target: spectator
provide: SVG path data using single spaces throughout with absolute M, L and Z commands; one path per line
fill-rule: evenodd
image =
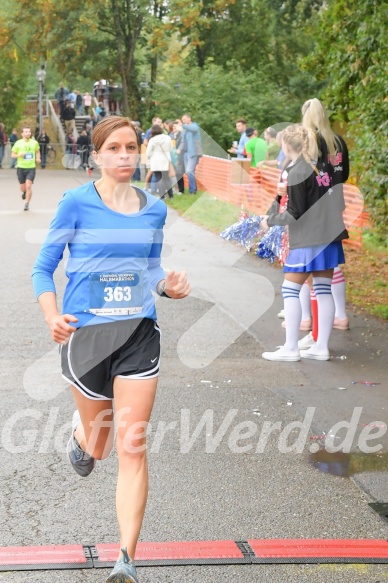
M 82 116 L 82 106 L 83 100 L 82 95 L 81 95 L 79 90 L 76 90 L 75 93 L 76 97 L 75 101 L 75 105 L 77 113 L 78 116 Z
M 90 93 L 86 92 L 83 97 L 85 114 L 88 115 L 89 115 L 89 110 L 92 104 L 92 95 L 91 97 Z
M 269 126 L 264 133 L 264 137 L 266 141 L 268 146 L 266 156 L 266 160 L 276 160 L 277 157 L 281 148 L 276 139 L 277 133 L 275 129 Z
M 163 124 L 163 126 L 165 133 L 171 137 L 172 137 L 173 131 L 173 121 L 171 120 L 166 120 Z
M 175 170 L 176 174 L 177 186 L 179 195 L 184 194 L 184 154 L 183 147 L 184 149 L 183 138 L 183 129 L 182 124 L 180 120 L 176 120 L 173 122 L 173 126 L 172 143 L 173 143 L 172 160 Z
M 9 137 L 9 141 L 11 149 L 11 150 L 18 139 L 17 130 L 16 128 L 13 128 L 12 132 Z M 11 164 L 10 168 L 16 168 L 16 158 L 12 158 L 11 156 Z
M 96 117 L 98 117 L 103 108 L 103 104 L 102 102 L 98 102 L 98 104 L 96 108 L 95 107 L 95 111 Z
M 67 99 L 69 100 L 72 108 L 75 108 L 76 96 L 76 94 L 74 90 L 72 90 L 69 94 Z
M 267 151 L 268 147 L 266 140 L 260 137 L 258 137 L 255 148 L 255 156 L 256 164 L 259 168 L 260 166 L 260 162 L 262 162 L 266 160 Z
M 97 123 L 97 121 L 94 114 L 92 112 L 89 116 L 89 118 L 85 121 L 83 125 L 83 129 L 87 130 L 89 134 L 93 130 Z M 86 127 L 89 126 L 89 128 Z
M 283 149 L 290 162 L 283 171 L 282 176 L 283 181 L 287 181 L 287 193 L 286 208 L 284 212 L 279 212 L 279 199 L 273 203 L 267 217 L 263 217 L 260 228 L 276 225 L 288 225 L 290 251 L 284 263 L 285 278 L 282 289 L 286 327 L 286 344 L 276 351 L 263 353 L 263 358 L 273 361 L 298 361 L 302 358 L 325 361 L 330 359 L 328 343 L 334 319 L 335 308 L 331 287 L 333 270 L 340 263 L 344 263 L 342 240 L 349 237 L 342 219 L 342 211 L 332 189 L 331 171 L 327 162 L 323 160 L 315 164 L 309 156 L 310 147 L 309 134 L 306 128 L 300 125 L 292 125 L 283 132 Z M 310 349 L 299 352 L 298 338 L 302 312 L 299 296 L 302 286 L 311 272 L 313 276 L 313 288 L 317 298 L 319 323 L 317 341 Z M 313 134 L 311 139 L 316 140 Z
M 234 145 L 228 151 L 229 153 L 236 154 L 238 159 L 244 159 L 244 151 L 245 145 L 248 140 L 246 133 L 246 120 L 242 118 L 236 121 L 236 129 L 239 134 L 240 132 L 240 137 L 237 147 L 234 142 Z
M 82 130 L 77 140 L 77 152 L 80 157 L 81 161 L 81 166 L 85 169 L 87 169 L 89 165 L 88 165 L 91 140 L 90 136 L 87 134 L 86 130 Z
M 163 130 L 163 123 L 162 118 L 158 117 L 154 117 L 152 120 L 152 126 L 146 131 L 143 142 L 146 147 L 147 145 L 151 135 L 152 127 L 155 125 L 159 125 Z
M 138 137 L 138 142 L 141 149 L 141 146 L 143 142 L 143 134 L 140 123 L 139 121 L 133 121 L 132 123 L 135 129 L 136 133 Z M 140 163 L 140 155 L 139 157 L 134 174 L 133 173 L 132 180 L 134 182 L 140 182 L 141 178 Z
M 247 159 L 251 161 L 251 167 L 256 168 L 257 162 L 255 156 L 255 150 L 257 142 L 259 138 L 256 136 L 254 128 L 246 128 L 246 135 L 248 139 L 245 145 L 244 155 Z
M 106 117 L 106 111 L 105 107 L 101 107 L 100 110 L 100 111 L 97 117 L 96 122 L 97 123 L 99 122 Z
M 199 161 L 199 159 L 202 155 L 202 151 L 200 131 L 200 127 L 197 123 L 193 122 L 190 115 L 186 113 L 182 117 L 182 125 L 184 132 L 183 136 L 184 156 L 185 172 L 188 178 L 189 184 L 189 194 L 196 194 L 197 190 L 197 185 L 195 177 L 195 169 Z
M 151 129 L 151 133 L 147 147 L 147 157 L 149 161 L 151 172 L 155 175 L 155 180 L 158 185 L 159 195 L 161 199 L 165 198 L 166 193 L 168 193 L 169 198 L 173 198 L 173 195 L 171 187 L 171 181 L 169 175 L 169 170 L 171 162 L 171 158 L 172 142 L 170 137 L 164 134 L 160 124 L 154 124 Z
M 345 207 L 343 192 L 343 184 L 349 178 L 349 158 L 347 145 L 341 136 L 335 134 L 331 128 L 328 115 L 321 101 L 315 98 L 305 102 L 302 108 L 302 124 L 315 138 L 312 142 L 310 154 L 314 159 L 318 159 L 318 164 L 326 163 L 332 180 L 333 190 L 333 196 L 337 201 L 339 209 L 343 211 Z M 341 269 L 338 265 L 334 270 L 334 274 L 332 282 L 332 292 L 335 304 L 335 316 L 333 327 L 340 330 L 347 330 L 349 326 L 349 320 L 346 313 L 346 282 Z M 317 319 L 319 320 L 319 310 Z
M 0 168 L 2 168 L 2 164 L 5 150 L 5 146 L 7 142 L 7 137 L 5 132 L 5 128 L 3 123 L 0 123 Z
M 76 145 L 76 141 L 74 135 L 72 131 L 68 131 L 70 132 L 67 132 L 65 141 L 66 145 L 66 154 L 76 154 L 77 149 Z
M 46 133 L 44 129 L 42 129 L 42 133 L 38 136 L 37 140 L 39 144 L 40 150 L 41 163 L 41 167 L 43 170 L 46 166 L 47 154 L 48 145 L 50 142 L 49 136 Z
M 257 166 L 260 167 L 266 166 L 281 169 L 283 168 L 286 161 L 286 157 L 282 148 L 282 138 L 283 132 L 281 131 L 276 134 L 276 139 L 278 147 L 280 148 L 276 159 L 265 159 L 258 163 Z
M 62 81 L 55 93 L 55 98 L 57 99 L 59 110 L 59 117 L 62 118 L 62 114 L 65 104 L 65 102 L 69 94 L 68 88 L 64 87 L 64 85 Z
M 75 128 L 75 111 L 71 104 L 69 100 L 66 100 L 65 105 L 63 109 L 62 118 L 65 124 L 66 133 L 70 133 L 69 132 L 73 133 Z

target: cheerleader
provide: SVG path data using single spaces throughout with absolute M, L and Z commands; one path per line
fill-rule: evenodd
M 320 160 L 315 166 L 309 154 L 310 148 L 309 132 L 301 125 L 292 125 L 284 130 L 282 147 L 289 161 L 283 172 L 287 182 L 287 195 L 286 210 L 280 213 L 276 201 L 260 225 L 265 228 L 275 225 L 288 225 L 290 252 L 284 264 L 285 279 L 282 288 L 286 328 L 286 344 L 274 352 L 266 352 L 262 355 L 264 359 L 276 361 L 299 361 L 301 357 L 317 360 L 329 360 L 328 343 L 334 320 L 334 303 L 331 288 L 334 267 L 344 262 L 342 240 L 348 237 L 342 218 L 343 200 L 332 187 L 332 175 L 325 160 Z M 299 329 L 302 315 L 299 295 L 303 285 L 311 272 L 313 276 L 313 285 L 319 308 L 319 333 L 316 343 L 307 350 L 300 351 L 298 347 Z

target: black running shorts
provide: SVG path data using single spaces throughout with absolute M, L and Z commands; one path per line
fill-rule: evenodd
M 21 184 L 25 184 L 26 180 L 30 180 L 33 184 L 35 177 L 36 173 L 36 169 L 35 168 L 25 169 L 21 168 L 17 168 L 17 177 L 20 185 Z
M 109 400 L 113 398 L 113 381 L 115 377 L 142 380 L 157 377 L 159 373 L 160 343 L 160 330 L 156 322 L 151 319 L 132 319 L 104 324 L 84 326 L 72 334 L 68 342 L 61 346 L 62 377 L 87 397 L 96 400 Z

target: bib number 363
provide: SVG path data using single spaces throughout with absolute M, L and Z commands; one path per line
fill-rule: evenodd
M 104 289 L 105 294 L 104 299 L 106 302 L 110 302 L 115 301 L 115 302 L 130 301 L 132 297 L 131 287 L 127 286 L 123 287 L 119 286 L 115 287 L 106 286 Z
M 92 273 L 89 277 L 89 312 L 101 316 L 124 316 L 141 313 L 143 306 L 143 281 L 141 272 L 133 272 L 129 273 Z

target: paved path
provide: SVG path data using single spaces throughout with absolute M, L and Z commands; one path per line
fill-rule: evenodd
M 349 421 L 356 407 L 360 409 L 351 450 L 356 453 L 360 433 L 370 421 L 379 426 L 387 421 L 386 324 L 363 316 L 351 315 L 351 332 L 333 332 L 332 351 L 335 357 L 346 355 L 346 361 L 335 358 L 330 362 L 270 363 L 259 358 L 262 351 L 280 344 L 285 335 L 276 316 L 282 304 L 279 294 L 282 272 L 241 252 L 239 248 L 169 212 L 164 263 L 172 267 L 186 267 L 194 287 L 192 296 L 183 302 L 158 301 L 159 322 L 163 331 L 162 371 L 150 437 L 150 494 L 142 534 L 143 541 L 273 538 L 388 538 L 388 526 L 369 509 L 368 502 L 375 499 L 388 502 L 387 472 L 356 473 L 354 481 L 320 472 L 309 464 L 310 448 L 339 421 Z M 29 213 L 24 212 L 14 172 L 7 170 L 0 173 L 0 208 L 2 276 L 0 282 L 0 303 L 2 403 L 0 414 L 2 461 L 0 473 L 0 545 L 90 544 L 116 541 L 118 536 L 114 507 L 116 455 L 99 464 L 91 477 L 83 480 L 70 470 L 64 451 L 74 406 L 65 383 L 60 379 L 58 358 L 32 292 L 30 274 L 42 234 L 47 227 L 63 191 L 86 181 L 83 172 L 39 170 Z M 267 566 L 139 568 L 141 583 L 179 583 L 239 581 L 260 582 L 369 583 L 388 580 L 388 565 Z M 0 573 L 0 582 L 104 582 L 107 570 Z M 289 446 L 296 441 L 301 429 L 287 424 L 303 421 L 310 406 L 311 428 L 299 452 L 282 453 L 288 444 L 281 442 L 280 432 L 290 430 Z M 265 443 L 263 429 L 270 423 L 279 423 Z M 63 268 L 57 272 L 58 291 L 62 293 L 65 283 Z M 382 383 L 374 387 L 351 383 L 357 379 Z M 387 434 L 369 444 L 381 443 L 387 452 Z M 163 425 L 172 424 L 162 440 Z

